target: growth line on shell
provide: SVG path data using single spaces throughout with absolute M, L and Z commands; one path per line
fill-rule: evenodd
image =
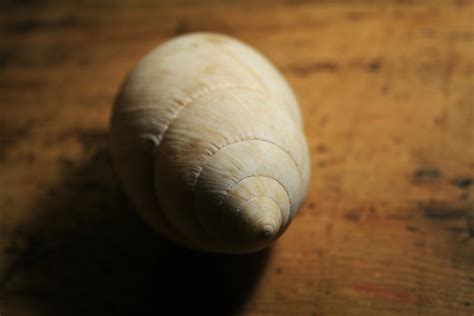
M 240 84 L 240 83 L 224 82 L 217 84 L 213 87 L 205 86 L 197 89 L 187 97 L 181 100 L 175 100 L 176 104 L 181 107 L 173 113 L 173 116 L 166 126 L 165 131 L 170 123 L 179 115 L 180 110 L 181 110 L 197 99 L 201 97 L 209 94 L 213 92 L 225 89 L 229 89 L 233 88 L 240 89 L 238 88 L 259 92 L 263 94 L 267 94 L 267 92 L 255 86 L 251 85 Z M 148 105 L 146 106 L 138 106 L 131 109 L 123 109 L 114 113 L 114 115 L 119 115 L 132 113 L 137 112 L 155 110 L 159 107 L 152 105 Z
M 283 222 L 284 215 L 280 205 L 275 199 L 270 196 L 262 195 L 256 195 L 258 196 L 254 196 L 251 198 L 246 200 L 246 201 L 242 203 L 241 207 L 236 210 L 236 214 L 239 214 L 241 209 L 245 206 L 245 204 L 257 199 L 258 198 L 267 198 L 271 200 L 277 205 L 279 206 L 280 213 L 281 219 L 282 224 Z M 290 212 L 289 217 L 290 219 L 291 211 L 291 201 L 290 203 L 289 201 L 290 207 Z M 290 221 L 286 221 L 285 225 L 286 224 Z M 269 177 L 267 178 L 272 178 L 270 177 Z M 290 201 L 290 199 L 288 200 Z
M 223 52 L 248 71 L 265 91 L 266 93 L 269 90 L 267 86 L 259 75 L 255 72 L 253 68 L 236 56 L 224 46 L 222 45 L 215 45 L 217 49 L 221 50 Z
M 222 197 L 219 201 L 217 205 L 220 207 L 224 201 L 229 192 L 237 185 L 246 179 L 251 178 L 256 178 L 260 177 L 265 178 L 269 178 L 274 180 L 283 188 L 287 195 L 289 203 L 290 209 L 290 217 L 292 214 L 292 203 L 290 195 L 287 189 L 276 177 L 267 175 L 251 175 L 243 177 L 234 183 L 233 183 L 231 187 L 226 191 L 225 192 Z
M 303 184 L 303 177 L 300 169 L 296 160 L 290 152 L 282 146 L 269 140 L 256 138 L 244 138 L 246 139 L 239 140 L 232 142 L 226 142 L 223 146 L 218 148 L 213 152 L 205 158 L 205 163 L 201 166 L 192 185 L 193 192 L 195 188 L 204 168 L 208 165 L 213 156 L 222 150 L 232 145 L 247 141 L 259 141 L 267 143 L 272 145 L 278 148 L 287 154 L 295 166 L 300 178 L 300 183 Z
M 193 102 L 202 97 L 208 95 L 217 91 L 229 89 L 242 89 L 254 91 L 264 94 L 266 93 L 260 89 L 254 87 L 249 85 L 245 85 L 228 83 L 224 83 L 212 88 L 206 87 L 199 90 L 192 94 L 189 98 L 182 101 L 177 101 L 178 105 L 180 105 L 173 115 L 169 122 L 166 124 L 164 129 L 159 140 L 160 143 L 166 135 L 168 130 L 171 125 L 179 116 L 183 109 L 184 109 L 191 105 Z

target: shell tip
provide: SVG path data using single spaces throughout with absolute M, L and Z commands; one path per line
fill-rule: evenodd
M 264 241 L 273 239 L 276 234 L 276 231 L 272 225 L 266 224 L 258 231 L 257 235 L 258 239 Z

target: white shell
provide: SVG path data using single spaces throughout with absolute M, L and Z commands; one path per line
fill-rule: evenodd
M 191 248 L 205 251 L 229 253 L 242 253 L 256 251 L 266 246 L 283 232 L 301 205 L 307 189 L 309 174 L 309 158 L 297 102 L 291 90 L 279 72 L 260 54 L 246 45 L 227 36 L 207 33 L 196 33 L 175 38 L 163 44 L 143 58 L 127 77 L 117 98 L 111 121 L 111 144 L 115 166 L 125 190 L 135 207 L 156 230 L 169 239 Z

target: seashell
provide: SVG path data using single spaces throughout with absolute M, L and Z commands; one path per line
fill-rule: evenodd
M 236 39 L 223 35 L 208 33 L 194 33 L 171 39 L 145 56 L 128 75 L 116 99 L 111 119 L 111 145 L 114 165 L 125 191 L 135 208 L 154 229 L 168 239 L 192 249 L 224 253 L 245 253 L 257 251 L 268 245 L 285 231 L 301 204 L 307 191 L 310 169 L 307 145 L 302 129 L 302 122 L 297 101 L 282 75 L 259 53 Z

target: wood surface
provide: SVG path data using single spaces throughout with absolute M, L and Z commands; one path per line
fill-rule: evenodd
M 364 2 L 216 1 L 177 2 L 133 1 L 28 1 L 3 1 L 0 5 L 0 308 L 1 316 L 32 315 L 381 315 L 474 315 L 474 3 L 467 1 L 371 1 Z M 128 70 L 148 51 L 171 36 L 193 31 L 211 31 L 229 34 L 251 44 L 272 60 L 288 79 L 300 101 L 311 152 L 312 175 L 309 193 L 302 209 L 284 235 L 270 248 L 255 255 L 221 256 L 190 252 L 161 240 L 133 211 L 122 193 L 112 169 L 107 146 L 108 119 L 115 93 Z

